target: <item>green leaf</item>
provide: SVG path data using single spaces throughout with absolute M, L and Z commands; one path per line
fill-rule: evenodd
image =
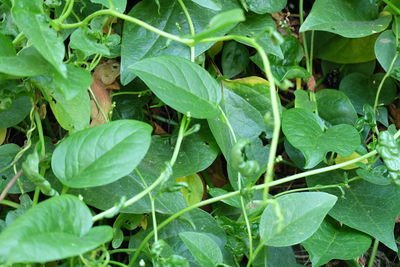
M 92 228 L 92 217 L 90 211 L 86 205 L 75 196 L 68 195 L 64 195 L 46 200 L 38 204 L 19 217 L 9 226 L 2 231 L 0 235 L 0 263 L 8 264 L 28 262 L 35 263 L 53 261 L 65 258 L 79 255 L 91 250 L 112 239 L 112 228 L 108 226 L 100 226 Z
M 54 29 L 50 29 L 48 21 L 49 19 L 45 14 L 42 4 L 42 1 L 38 0 L 17 0 L 13 2 L 12 15 L 15 21 L 18 26 L 43 57 L 63 76 L 67 77 L 67 70 L 63 62 L 65 51 L 63 41 Z
M 61 182 L 66 185 L 73 188 L 90 187 L 108 184 L 121 178 L 134 170 L 146 153 L 150 144 L 150 134 L 152 129 L 149 125 L 142 122 L 131 120 L 121 120 L 112 122 L 88 129 L 83 130 L 73 134 L 66 138 L 54 151 L 51 162 L 54 173 Z
M 0 33 L 0 45 L 2 48 L 0 51 L 0 57 L 16 56 L 16 51 L 14 46 L 11 40 L 6 36 Z
M 211 76 L 208 72 L 199 66 L 183 58 L 175 56 L 159 56 L 161 57 L 149 58 L 139 61 L 128 68 L 134 71 L 161 100 L 173 108 L 182 113 L 197 118 L 212 118 L 217 116 L 219 112 L 218 105 L 221 99 L 221 91 L 219 85 Z
M 281 266 L 290 267 L 300 267 L 296 262 L 296 258 L 292 248 L 290 247 L 264 247 L 256 257 L 253 261 L 252 266 L 257 267 L 283 267 Z M 302 266 L 304 265 L 299 265 Z
M 190 48 L 186 45 L 161 37 L 157 34 L 149 31 L 138 25 L 131 23 L 125 23 L 123 28 L 121 50 L 121 82 L 124 86 L 135 78 L 135 74 L 128 70 L 129 66 L 144 58 L 162 55 L 172 55 L 179 56 L 190 59 Z M 159 9 L 155 0 L 144 0 L 135 5 L 128 14 L 128 15 L 141 20 L 159 29 L 175 35 L 190 35 L 189 27 L 186 18 L 178 1 L 163 0 L 159 0 L 160 7 Z M 186 1 L 185 3 L 194 25 L 196 33 L 202 32 L 209 23 L 212 18 L 220 12 L 205 8 L 191 1 Z M 238 7 L 238 4 L 230 0 L 220 0 L 223 12 Z M 213 43 L 197 44 L 195 50 L 195 55 L 198 56 L 212 46 Z M 219 34 L 224 35 L 223 31 Z
M 381 65 L 384 70 L 387 71 L 397 53 L 397 49 L 396 38 L 392 30 L 387 30 L 380 34 L 375 44 L 375 54 L 378 61 Z M 400 58 L 398 57 L 395 62 L 393 66 L 393 69 L 400 66 Z
M 347 64 L 343 64 L 335 63 L 323 60 L 322 62 L 321 60 L 321 65 L 323 76 L 327 77 L 329 74 L 336 70 L 336 71 L 340 70 L 339 73 L 339 80 L 343 79 L 348 74 L 356 72 L 361 73 L 368 75 L 372 75 L 374 72 L 376 65 L 376 60 L 374 60 L 362 63 Z
M 286 111 L 283 113 L 282 124 L 282 130 L 290 144 L 301 151 L 304 155 L 306 159 L 306 163 L 305 168 L 311 168 L 315 166 L 324 159 L 327 152 L 335 152 L 344 157 L 351 155 L 357 148 L 360 144 L 360 137 L 356 129 L 352 126 L 345 124 L 336 125 L 324 131 L 324 127 L 319 117 L 309 111 L 303 109 L 295 108 Z
M 378 35 L 376 34 L 360 38 L 347 38 L 327 32 L 315 32 L 314 49 L 314 56 L 317 58 L 337 63 L 346 64 L 362 63 L 370 61 L 375 60 L 374 46 Z
M 38 87 L 43 90 L 45 94 L 54 97 L 58 101 L 69 101 L 78 96 L 78 95 L 82 96 L 82 92 L 86 93 L 88 88 L 92 82 L 92 78 L 90 72 L 82 68 L 70 64 L 66 65 L 67 69 L 67 78 L 64 77 L 57 72 L 53 71 L 47 74 L 39 76 L 34 77 L 33 80 Z
M 367 36 L 385 30 L 391 21 L 391 16 L 384 16 L 378 17 L 378 8 L 375 2 L 367 0 L 352 0 L 354 1 L 340 0 L 335 1 L 327 0 L 317 0 L 314 3 L 310 13 L 300 28 L 301 32 L 313 30 L 330 32 L 349 38 L 355 38 Z
M 344 198 L 342 190 L 336 189 L 324 189 L 323 191 L 338 196 L 338 201 L 328 214 L 340 222 L 360 231 L 367 233 L 380 241 L 392 250 L 397 251 L 397 245 L 396 245 L 393 232 L 396 218 L 400 212 L 400 188 L 395 185 L 386 185 L 388 186 L 376 185 L 363 180 L 359 180 L 351 183 L 349 187 L 341 187 L 344 192 Z M 320 174 L 307 178 L 307 182 L 308 186 L 324 185 L 342 183 L 347 179 L 344 174 L 344 171 L 336 170 L 328 173 Z
M 89 0 L 93 3 L 96 3 L 101 4 L 106 7 L 109 8 L 111 8 L 110 3 L 112 4 L 114 9 L 118 12 L 122 13 L 125 11 L 127 3 L 127 0 Z
M 234 41 L 231 41 L 226 44 L 223 49 L 221 61 L 222 61 L 222 66 L 223 74 L 229 78 L 233 77 L 245 70 L 249 62 L 249 52 L 245 46 Z
M 172 156 L 175 139 L 162 138 L 159 136 L 153 136 L 149 151 L 137 167 L 137 169 L 142 177 L 141 178 L 136 170 L 125 177 L 119 180 L 107 185 L 79 190 L 70 190 L 69 193 L 83 196 L 86 203 L 97 208 L 104 210 L 112 207 L 115 203 L 119 202 L 122 196 L 129 198 L 143 191 L 146 187 L 154 182 L 165 167 L 165 162 L 169 161 Z M 205 138 L 199 132 L 184 138 L 176 163 L 173 167 L 173 172 L 169 180 L 173 181 L 177 178 L 189 175 L 203 170 L 210 166 L 214 161 L 218 154 L 218 150 Z M 155 207 L 157 212 L 170 214 L 185 208 L 185 202 L 182 196 L 181 192 L 164 192 L 160 194 L 158 189 L 151 191 L 155 198 Z M 151 212 L 152 207 L 148 197 L 144 197 L 133 205 L 123 209 L 122 212 L 141 214 Z
M 302 244 L 310 255 L 313 266 L 321 266 L 333 259 L 348 260 L 361 256 L 371 245 L 371 238 L 367 235 L 352 229 L 344 225 L 342 226 L 330 220 L 324 220 L 317 231 L 309 238 L 302 243 Z
M 318 115 L 323 119 L 333 125 L 343 124 L 347 124 L 354 125 L 358 118 L 357 113 L 348 97 L 342 92 L 337 90 L 329 89 L 325 89 L 316 93 L 316 97 L 318 110 Z
M 226 11 L 218 14 L 212 18 L 206 28 L 201 32 L 193 37 L 195 40 L 199 40 L 210 37 L 219 33 L 225 33 L 232 29 L 236 24 L 245 20 L 244 14 L 242 9 L 231 9 L 233 10 Z
M 87 28 L 82 27 L 77 29 L 71 34 L 70 39 L 70 46 L 71 48 L 80 50 L 84 55 L 84 59 L 94 54 L 99 54 L 103 55 L 108 56 L 110 55 L 110 51 L 108 47 L 104 44 L 99 41 L 96 37 L 96 33 Z
M 248 12 L 246 15 L 246 20 L 237 24 L 235 28 L 233 28 L 228 34 L 247 36 L 251 38 L 256 38 L 258 44 L 262 46 L 265 50 L 267 54 L 271 54 L 283 59 L 283 54 L 279 45 L 274 42 L 266 31 L 268 29 L 272 29 L 276 28 L 275 23 L 270 14 L 266 14 L 262 15 Z M 248 46 L 251 44 L 244 43 Z M 242 42 L 239 39 L 238 42 Z
M 22 121 L 29 113 L 32 107 L 31 99 L 27 96 L 20 96 L 11 101 L 13 102 L 12 103 L 10 107 L 4 110 L 0 110 L 0 128 L 7 128 L 16 125 Z
M 90 122 L 91 104 L 89 95 L 86 90 L 79 93 L 79 94 L 70 100 L 60 99 L 57 101 L 50 100 L 50 106 L 58 123 L 60 124 L 60 126 L 69 131 L 73 132 L 82 130 L 88 127 Z
M 378 145 L 376 148 L 379 154 L 384 162 L 387 169 L 392 180 L 395 184 L 400 185 L 400 144 L 393 136 L 389 131 L 380 131 L 378 139 Z
M 342 79 L 341 84 L 340 82 L 339 90 L 346 94 L 349 98 L 353 105 L 355 109 L 359 114 L 363 114 L 363 105 L 367 104 L 371 106 L 374 106 L 375 99 L 378 87 L 383 77 L 384 73 L 377 73 L 373 75 L 368 75 L 357 73 L 351 73 Z M 384 83 L 381 91 L 378 103 L 381 104 L 389 104 L 393 102 L 396 96 L 397 87 L 394 79 L 388 78 Z
M 379 185 L 387 185 L 391 184 L 391 181 L 387 174 L 388 170 L 387 169 L 384 165 L 380 165 L 370 170 L 362 169 L 361 168 L 356 170 L 357 175 L 361 177 L 363 179 L 371 183 Z
M 267 206 L 261 217 L 260 226 L 260 237 L 266 245 L 278 247 L 289 246 L 300 243 L 308 238 L 315 233 L 326 215 L 334 205 L 337 199 L 335 196 L 320 192 L 304 192 L 290 194 L 279 197 Z
M 32 76 L 41 75 L 46 73 L 52 69 L 49 64 L 38 52 L 34 47 L 23 48 L 16 56 L 0 56 L 0 73 L 3 73 L 20 77 Z
M 317 107 L 316 102 L 311 100 L 310 98 L 309 91 L 303 90 L 295 90 L 294 94 L 295 96 L 295 108 L 301 108 L 307 110 L 311 112 L 315 112 L 317 109 Z
M 179 234 L 180 238 L 181 238 L 192 254 L 199 263 L 204 266 L 215 266 L 222 262 L 223 259 L 221 250 L 220 249 L 213 239 L 212 239 L 207 235 L 203 233 L 191 232 L 184 232 Z
M 249 9 L 254 12 L 259 14 L 272 13 L 281 11 L 286 5 L 287 4 L 287 0 L 244 0 L 247 4 Z
M 190 206 L 195 204 L 201 201 L 203 197 L 204 191 L 204 186 L 201 178 L 198 174 L 194 173 L 189 175 L 177 178 L 176 181 L 186 183 L 187 187 L 181 189 L 182 194 L 185 199 L 187 205 Z
M 205 7 L 209 9 L 216 10 L 216 11 L 221 10 L 222 7 L 220 1 L 218 0 L 191 0 L 194 2 L 203 7 Z

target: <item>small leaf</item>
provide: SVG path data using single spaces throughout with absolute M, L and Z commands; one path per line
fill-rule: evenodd
M 344 157 L 337 155 L 335 159 L 335 164 L 339 164 L 344 162 L 352 160 L 361 156 L 361 155 L 356 152 L 355 152 L 350 155 L 351 156 Z M 341 167 L 341 169 L 348 170 L 357 168 L 361 167 L 358 164 L 354 163 L 343 167 Z M 368 160 L 367 159 L 363 159 L 365 160 L 359 161 L 365 164 L 368 164 Z
M 43 10 L 42 1 L 38 0 L 15 0 L 13 3 L 12 14 L 15 21 L 18 26 L 32 43 L 42 56 L 63 76 L 66 77 L 67 73 L 66 72 L 67 70 L 63 62 L 65 51 L 64 45 L 62 40 L 55 30 L 49 27 L 48 18 Z
M 261 216 L 260 227 L 260 236 L 263 242 L 269 246 L 282 247 L 297 244 L 305 240 L 315 233 L 326 215 L 336 202 L 337 197 L 329 194 L 318 192 L 305 192 L 303 193 L 295 193 L 286 195 L 279 197 L 268 205 Z
M 383 165 L 380 165 L 370 170 L 362 169 L 357 169 L 356 173 L 359 176 L 363 179 L 371 183 L 378 185 L 389 185 L 391 184 L 391 180 L 388 176 L 388 172 L 387 168 Z
M 350 1 L 344 0 L 338 0 L 334 1 L 328 0 L 317 0 L 313 5 L 312 9 L 300 29 L 301 32 L 313 30 L 330 32 L 349 38 L 355 38 L 367 36 L 385 30 L 391 21 L 391 15 L 378 17 L 378 8 L 374 1 L 364 0 L 354 0 Z
M 136 73 L 161 100 L 173 108 L 182 113 L 197 118 L 211 118 L 215 117 L 219 114 L 218 105 L 221 99 L 221 90 L 217 82 L 210 75 L 207 71 L 194 63 L 180 57 L 168 56 L 159 56 L 161 57 L 148 58 L 136 63 L 128 68 Z
M 222 262 L 223 258 L 222 253 L 220 249 L 213 239 L 211 239 L 208 235 L 204 233 L 194 232 L 184 232 L 179 234 L 180 238 L 181 238 L 192 254 L 199 263 L 204 266 L 215 266 Z
M 7 128 L 0 128 L 0 144 L 1 146 L 4 142 L 6 138 L 7 134 Z
M 0 235 L 0 262 L 7 264 L 30 262 L 35 263 L 59 260 L 65 258 L 79 255 L 89 251 L 112 239 L 112 228 L 108 226 L 100 226 L 92 228 L 92 216 L 87 206 L 75 196 L 68 195 L 64 195 L 46 200 L 38 204 L 19 217 L 9 226 L 2 231 Z
M 1 33 L 0 34 L 0 47 L 2 47 L 2 49 L 0 51 L 0 57 L 5 57 L 14 56 L 16 55 L 16 51 L 14 46 L 11 40 L 5 35 Z
M 108 184 L 119 179 L 133 171 L 147 152 L 150 142 L 151 126 L 142 122 L 130 120 L 120 120 L 101 125 L 93 128 L 83 130 L 73 134 L 66 138 L 55 150 L 52 157 L 52 168 L 54 173 L 61 182 L 66 185 L 73 188 L 90 187 Z
M 16 125 L 22 121 L 29 113 L 31 109 L 32 105 L 31 100 L 29 97 L 25 96 L 21 96 L 14 99 L 10 107 L 4 110 L 0 110 L 0 128 L 7 128 Z
M 187 205 L 190 206 L 195 204 L 201 201 L 203 196 L 204 190 L 203 182 L 201 178 L 198 174 L 194 173 L 186 176 L 180 177 L 175 180 L 178 182 L 183 182 L 187 184 L 187 188 L 183 188 L 180 190 L 182 193 L 185 199 Z
M 89 0 L 94 3 L 98 3 L 103 5 L 108 8 L 111 8 L 110 3 L 111 3 L 117 12 L 122 13 L 125 11 L 127 3 L 127 0 Z
M 327 152 L 335 152 L 343 156 L 350 156 L 357 148 L 360 144 L 360 137 L 356 129 L 352 126 L 345 124 L 336 125 L 324 131 L 324 127 L 319 118 L 315 114 L 303 109 L 296 108 L 285 111 L 283 114 L 282 123 L 282 129 L 287 139 L 291 144 L 293 146 L 303 152 L 306 159 L 306 164 L 305 168 L 311 168 L 315 166 L 324 159 Z
M 281 11 L 286 5 L 287 4 L 287 0 L 245 0 L 247 4 L 249 9 L 254 12 L 259 14 L 272 13 Z
M 317 231 L 309 238 L 302 243 L 302 244 L 310 255 L 313 266 L 321 266 L 333 259 L 348 260 L 353 259 L 363 254 L 371 245 L 371 238 L 367 235 L 352 229 L 346 226 L 341 226 L 337 223 L 333 222 L 333 220 L 324 220 Z
M 315 112 L 317 109 L 317 107 L 316 102 L 311 100 L 308 91 L 304 90 L 295 90 L 294 94 L 295 96 L 295 108 L 301 108 L 307 110 L 311 112 Z
M 104 44 L 103 43 L 99 43 L 98 39 L 93 35 L 97 34 L 93 32 L 87 28 L 82 27 L 77 29 L 71 34 L 70 39 L 70 46 L 71 48 L 80 50 L 84 55 L 85 58 L 91 55 L 95 54 L 99 54 L 108 56 L 110 55 L 110 51 L 108 47 Z
M 381 33 L 376 41 L 375 46 L 375 54 L 378 61 L 381 65 L 384 70 L 387 71 L 397 53 L 397 49 L 396 38 L 392 30 L 388 30 Z M 395 62 L 393 66 L 393 69 L 400 66 L 400 58 L 398 57 Z

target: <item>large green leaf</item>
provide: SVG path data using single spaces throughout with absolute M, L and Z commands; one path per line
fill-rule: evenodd
M 100 226 L 92 228 L 92 217 L 90 211 L 84 203 L 75 196 L 66 195 L 49 199 L 38 204 L 19 217 L 9 226 L 2 231 L 0 235 L 0 262 L 6 264 L 30 262 L 43 262 L 52 261 L 79 255 L 91 250 L 112 239 L 112 228 L 108 226 Z
M 384 73 L 377 73 L 373 75 L 367 75 L 359 73 L 352 73 L 344 77 L 339 86 L 339 90 L 343 92 L 348 96 L 352 103 L 355 109 L 359 114 L 363 114 L 363 105 L 366 104 L 373 106 L 374 104 L 377 91 L 379 84 L 383 77 Z M 380 95 L 378 103 L 381 104 L 390 104 L 395 99 L 397 90 L 396 84 L 394 79 L 388 78 L 384 83 Z
M 56 101 L 51 100 L 50 105 L 54 115 L 61 127 L 69 131 L 73 132 L 77 131 L 82 130 L 88 127 L 90 122 L 91 104 L 90 98 L 86 90 L 79 93 L 79 94 L 70 100 L 60 99 Z
M 23 48 L 16 56 L 0 56 L 0 73 L 3 73 L 20 77 L 41 75 L 46 73 L 52 69 L 49 64 L 38 52 L 34 47 Z
M 111 3 L 114 9 L 119 12 L 122 13 L 125 11 L 127 3 L 127 0 L 91 0 L 91 2 L 96 3 L 102 4 L 103 5 L 108 8 L 111 8 L 110 3 Z
M 135 74 L 128 70 L 128 67 L 140 60 L 147 57 L 153 57 L 159 55 L 175 55 L 190 58 L 190 50 L 188 46 L 183 44 L 172 41 L 166 38 L 161 37 L 157 34 L 149 31 L 138 25 L 130 23 L 125 23 L 122 36 L 121 55 L 121 83 L 125 85 L 135 78 Z M 186 18 L 178 1 L 162 0 L 157 1 L 151 0 L 145 0 L 136 4 L 128 14 L 149 24 L 161 30 L 177 35 L 190 34 L 189 26 L 186 22 Z M 196 33 L 201 32 L 208 24 L 213 17 L 219 13 L 219 12 L 203 7 L 191 1 L 186 1 L 185 3 L 194 25 Z M 230 0 L 221 0 L 222 11 L 229 10 L 238 7 L 238 4 Z M 198 44 L 195 48 L 195 55 L 199 55 L 211 47 L 212 43 Z M 161 4 L 159 9 L 156 2 Z M 224 31 L 219 34 L 223 35 Z
M 222 66 L 223 74 L 229 78 L 233 77 L 245 70 L 249 62 L 249 53 L 246 47 L 243 45 L 234 41 L 226 43 L 223 49 L 221 61 L 222 61 Z
M 350 228 L 344 225 L 340 225 L 332 220 L 325 220 L 322 223 L 317 231 L 309 238 L 302 243 L 310 255 L 313 266 L 319 266 L 324 264 L 333 259 L 349 260 L 362 255 L 371 245 L 371 238 L 367 235 Z
M 0 110 L 0 128 L 7 128 L 16 125 L 22 121 L 29 113 L 32 107 L 31 99 L 27 96 L 19 96 L 12 100 L 11 106 L 4 110 Z
M 151 126 L 142 122 L 131 120 L 120 120 L 101 125 L 93 128 L 83 130 L 73 134 L 66 138 L 55 150 L 52 157 L 52 169 L 59 180 L 64 184 L 72 188 L 90 187 L 108 184 L 121 178 L 134 170 L 146 153 L 150 144 Z
M 336 204 L 328 214 L 335 219 L 353 228 L 366 233 L 374 237 L 393 250 L 397 251 L 397 247 L 393 233 L 396 218 L 400 212 L 400 188 L 395 185 L 376 185 L 363 180 L 359 180 L 351 183 L 349 187 L 341 187 L 344 192 L 344 198 L 342 190 L 336 189 L 324 189 L 323 191 L 339 196 Z M 335 184 L 345 182 L 347 177 L 342 170 L 336 170 L 328 173 L 321 174 L 307 178 L 307 182 L 308 186 Z
M 354 125 L 358 118 L 357 113 L 348 97 L 343 93 L 337 90 L 329 89 L 325 89 L 320 91 L 316 95 L 317 104 L 318 110 L 318 115 L 326 121 L 327 121 L 333 125 L 342 124 L 347 124 Z
M 396 37 L 393 32 L 394 31 L 388 30 L 379 35 L 378 39 L 376 40 L 375 47 L 375 54 L 378 61 L 381 65 L 384 70 L 388 71 L 389 67 L 391 64 L 395 56 L 398 52 L 397 51 Z M 400 66 L 400 58 L 398 57 L 395 62 L 393 66 L 393 69 Z
M 337 63 L 346 64 L 361 63 L 370 61 L 375 60 L 375 56 L 374 49 L 375 42 L 378 36 L 377 34 L 370 35 L 365 37 L 357 38 L 346 38 L 339 35 L 334 34 L 327 32 L 315 32 L 314 45 L 314 56 L 317 58 Z
M 349 156 L 355 151 L 360 144 L 360 137 L 356 129 L 352 126 L 345 124 L 336 125 L 324 131 L 324 126 L 322 123 L 320 118 L 311 112 L 304 109 L 296 108 L 284 111 L 282 121 L 282 130 L 290 144 L 301 151 L 304 155 L 306 159 L 306 163 L 305 168 L 311 168 L 315 166 L 324 159 L 327 152 L 335 152 L 342 156 Z
M 133 71 L 139 76 L 160 99 L 173 108 L 182 113 L 197 118 L 211 118 L 215 117 L 219 114 L 218 105 L 221 99 L 221 90 L 215 79 L 204 69 L 188 60 L 181 57 L 173 56 L 159 56 L 161 57 L 149 58 L 140 61 L 129 67 Z
M 247 4 L 249 9 L 254 12 L 259 14 L 272 13 L 281 11 L 286 5 L 287 4 L 287 0 L 244 0 Z
M 262 241 L 269 246 L 282 247 L 297 244 L 305 240 L 315 233 L 326 215 L 334 205 L 337 199 L 335 196 L 320 192 L 304 192 L 290 194 L 279 197 L 267 206 L 262 214 L 260 224 L 260 236 Z
M 215 266 L 222 262 L 223 258 L 222 253 L 218 246 L 213 239 L 212 239 L 207 235 L 203 233 L 191 232 L 183 232 L 178 234 L 180 238 L 181 238 L 192 254 L 197 261 L 204 266 Z
M 314 30 L 331 32 L 348 38 L 355 38 L 367 36 L 385 30 L 391 21 L 391 16 L 384 16 L 378 17 L 378 8 L 375 2 L 367 0 L 354 0 L 350 1 L 346 0 L 338 0 L 334 1 L 328 0 L 317 0 L 313 5 L 311 12 L 301 26 L 300 30 L 301 32 Z
M 165 167 L 165 162 L 169 161 L 172 156 L 175 139 L 163 138 L 159 136 L 153 136 L 151 145 L 147 154 L 137 167 L 138 172 L 134 171 L 125 177 L 119 180 L 107 185 L 79 190 L 70 190 L 70 194 L 82 195 L 86 203 L 100 209 L 104 210 L 112 207 L 115 203 L 119 202 L 122 196 L 129 198 L 139 193 L 155 181 L 161 172 Z M 188 136 L 184 139 L 175 165 L 173 167 L 173 172 L 169 181 L 173 181 L 177 178 L 201 171 L 208 167 L 215 159 L 218 153 L 217 149 L 199 133 Z M 160 190 L 156 189 L 151 193 L 158 196 L 155 199 L 155 208 L 157 212 L 170 214 L 178 211 L 186 207 L 185 202 L 180 192 L 165 192 L 160 194 Z M 146 196 L 133 205 L 123 209 L 122 212 L 140 214 L 150 212 L 152 208 L 151 204 L 147 196 Z
M 60 36 L 57 35 L 57 32 L 49 27 L 48 19 L 43 9 L 43 3 L 39 0 L 17 0 L 13 2 L 12 15 L 15 21 L 18 26 L 44 58 L 62 75 L 65 77 L 67 76 L 67 70 L 63 62 L 65 51 L 63 41 Z
M 92 81 L 92 77 L 88 71 L 82 68 L 69 64 L 65 66 L 67 66 L 67 73 L 68 77 L 66 78 L 61 75 L 57 72 L 53 71 L 47 74 L 39 76 L 34 77 L 33 79 L 37 86 L 44 91 L 44 93 L 53 97 L 58 101 L 69 101 L 79 95 L 82 95 L 82 92 L 86 92 Z
M 237 24 L 235 28 L 234 28 L 228 33 L 235 35 L 241 35 L 250 37 L 257 38 L 257 43 L 262 46 L 266 53 L 274 55 L 280 57 L 278 58 L 283 58 L 283 54 L 279 45 L 273 42 L 269 34 L 265 32 L 266 29 L 275 27 L 275 23 L 270 14 L 261 15 L 254 13 L 247 13 L 245 21 Z M 251 44 L 246 43 L 247 46 Z M 240 42 L 240 40 L 237 41 Z
M 0 45 L 2 48 L 0 51 L 0 57 L 16 56 L 16 51 L 11 39 L 10 39 L 6 36 L 5 35 L 0 33 Z

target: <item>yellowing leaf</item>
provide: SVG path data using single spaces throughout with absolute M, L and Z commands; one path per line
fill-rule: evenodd
M 186 202 L 189 206 L 197 203 L 201 201 L 202 199 L 203 193 L 204 191 L 202 179 L 201 180 L 200 176 L 195 173 L 187 176 L 181 177 L 176 179 L 177 182 L 185 182 L 188 186 L 187 190 L 186 188 L 181 189 L 181 191 Z
M 0 144 L 1 146 L 4 142 L 7 134 L 7 128 L 0 128 Z
M 349 156 L 345 157 L 343 157 L 339 155 L 335 158 L 335 163 L 338 164 L 348 161 L 349 161 L 362 156 L 355 152 Z M 342 169 L 347 170 L 354 169 L 359 167 L 358 165 L 353 163 L 353 164 L 348 165 L 341 168 Z M 367 164 L 368 163 L 367 159 L 365 159 L 360 162 Z

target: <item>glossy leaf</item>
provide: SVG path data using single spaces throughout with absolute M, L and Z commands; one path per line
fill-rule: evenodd
M 360 143 L 360 137 L 356 129 L 349 125 L 344 124 L 336 125 L 324 131 L 324 126 L 319 118 L 315 114 L 303 109 L 296 108 L 285 111 L 283 114 L 282 121 L 282 130 L 290 144 L 304 153 L 306 160 L 305 168 L 311 168 L 315 166 L 324 159 L 326 153 L 332 151 L 344 156 L 349 156 L 356 150 Z
M 205 7 L 209 9 L 215 10 L 217 11 L 221 9 L 221 4 L 219 0 L 191 0 L 201 6 Z
M 287 0 L 245 0 L 247 4 L 249 9 L 254 12 L 259 14 L 272 13 L 281 11 L 286 5 L 287 4 Z
M 249 54 L 247 49 L 245 46 L 233 41 L 228 43 L 224 47 L 222 54 L 222 69 L 225 76 L 231 78 L 235 76 L 245 70 L 249 62 Z
M 179 235 L 194 257 L 201 265 L 206 266 L 215 266 L 222 262 L 222 255 L 221 251 L 215 241 L 206 235 L 207 234 L 192 232 L 182 232 L 184 233 L 179 233 Z
M 357 73 L 352 73 L 343 78 L 338 89 L 347 95 L 352 103 L 355 109 L 359 114 L 363 114 L 363 105 L 366 104 L 373 106 L 375 101 L 376 93 L 380 82 L 383 76 L 383 73 L 378 73 L 371 76 L 371 75 L 368 76 L 363 74 Z M 384 83 L 379 99 L 378 104 L 389 104 L 393 101 L 396 96 L 396 89 L 395 80 L 388 78 Z
M 333 259 L 350 260 L 362 255 L 371 245 L 371 238 L 367 235 L 352 229 L 346 226 L 342 226 L 330 220 L 324 220 L 317 231 L 309 238 L 302 243 L 302 244 L 310 255 L 313 266 L 319 266 L 329 262 L 329 261 Z
M 391 16 L 384 16 L 378 17 L 378 9 L 375 3 L 368 0 L 354 0 L 350 2 L 346 0 L 339 0 L 335 1 L 325 0 L 317 0 L 313 5 L 311 12 L 301 26 L 300 31 L 311 31 L 309 30 L 326 31 L 330 32 L 349 38 L 355 38 L 367 36 L 385 30 L 391 21 Z
M 156 180 L 160 173 L 165 167 L 165 162 L 169 161 L 172 156 L 175 139 L 164 139 L 159 136 L 153 136 L 151 145 L 147 154 L 137 167 L 138 172 L 134 171 L 130 174 L 110 184 L 91 188 L 87 188 L 80 190 L 70 190 L 70 194 L 82 195 L 87 203 L 99 209 L 105 210 L 112 207 L 116 203 L 120 201 L 121 196 L 132 197 L 142 191 Z M 217 156 L 218 150 L 198 132 L 189 136 L 184 139 L 175 165 L 173 167 L 173 172 L 169 180 L 173 181 L 177 178 L 189 175 L 203 170 L 209 166 L 214 161 Z M 157 212 L 170 214 L 178 211 L 184 208 L 186 204 L 181 192 L 164 192 L 159 195 L 159 188 L 151 192 L 158 197 L 155 197 L 155 207 Z M 148 197 L 144 197 L 133 205 L 123 209 L 122 212 L 141 214 L 151 212 L 152 208 Z
M 12 15 L 17 25 L 32 43 L 39 52 L 62 76 L 66 77 L 67 75 L 65 66 L 63 62 L 65 51 L 64 45 L 62 40 L 55 30 L 49 27 L 48 18 L 43 10 L 42 1 L 38 0 L 15 0 L 12 9 Z
M 295 193 L 286 195 L 279 197 L 267 206 L 261 217 L 260 226 L 260 235 L 261 239 L 266 245 L 278 247 L 289 246 L 300 243 L 308 238 L 316 232 L 324 218 L 336 202 L 337 197 L 329 194 L 318 192 L 306 192 L 302 193 Z
M 311 100 L 310 97 L 309 92 L 305 90 L 297 90 L 294 92 L 295 98 L 295 108 L 301 108 L 307 110 L 311 112 L 315 112 L 317 109 L 317 104 L 316 102 Z
M 337 189 L 327 189 L 321 190 L 338 196 L 338 201 L 329 213 L 329 215 L 344 224 L 355 229 L 366 233 L 377 239 L 391 249 L 397 252 L 397 246 L 394 239 L 393 231 L 396 218 L 400 212 L 400 201 L 399 197 L 400 189 L 397 185 L 376 185 L 362 180 L 351 182 L 350 187 L 342 187 L 345 197 L 342 197 L 343 193 Z M 320 174 L 307 178 L 307 182 L 308 186 L 323 185 L 341 183 L 345 182 L 344 172 L 340 170 L 336 170 L 325 174 Z
M 327 121 L 333 125 L 343 124 L 347 124 L 354 125 L 358 118 L 357 113 L 348 97 L 343 93 L 337 90 L 329 89 L 325 89 L 316 93 L 316 98 L 318 110 L 318 114 L 323 120 Z
M 55 150 L 52 157 L 52 169 L 59 180 L 64 184 L 72 188 L 90 187 L 108 184 L 121 178 L 133 171 L 147 152 L 150 142 L 151 127 L 143 122 L 128 120 L 121 120 L 112 122 L 88 129 L 80 131 L 71 135 L 62 142 Z
M 375 60 L 374 46 L 378 35 L 376 34 L 370 35 L 365 37 L 357 38 L 346 38 L 339 35 L 334 34 L 327 32 L 319 32 L 315 32 L 314 45 L 314 56 L 317 58 L 337 63 L 344 64 L 349 64 L 362 63 L 370 61 Z
M 375 54 L 378 61 L 382 67 L 385 71 L 388 71 L 389 67 L 391 64 L 397 52 L 396 38 L 392 30 L 388 30 L 382 33 L 381 33 L 376 41 L 375 46 Z M 393 65 L 393 69 L 400 66 L 400 58 L 397 58 Z
M 181 44 L 159 36 L 158 34 L 151 32 L 133 23 L 125 23 L 122 36 L 121 53 L 121 82 L 124 86 L 135 78 L 135 74 L 130 71 L 128 67 L 144 58 L 162 55 L 172 55 L 179 56 L 190 59 L 190 50 L 187 45 Z M 184 14 L 181 7 L 177 1 L 163 0 L 159 0 L 160 10 L 155 0 L 146 0 L 140 2 L 134 6 L 128 15 L 141 20 L 159 29 L 175 35 L 189 35 L 190 31 Z M 209 23 L 212 18 L 220 12 L 218 12 L 201 6 L 191 1 L 185 3 L 194 25 L 196 33 L 200 33 Z M 221 11 L 229 10 L 238 7 L 236 2 L 229 0 L 220 0 L 223 9 Z M 195 50 L 195 56 L 199 55 L 212 46 L 212 42 L 205 44 L 197 44 Z M 223 35 L 224 31 L 219 34 Z
M 41 262 L 52 261 L 79 255 L 91 250 L 112 239 L 112 229 L 108 226 L 100 226 L 92 228 L 92 217 L 90 211 L 84 203 L 76 197 L 69 195 L 65 195 L 49 199 L 38 204 L 19 217 L 9 226 L 0 233 L 0 262 L 7 264 L 29 262 Z
M 133 71 L 138 75 L 161 100 L 175 109 L 180 112 L 195 118 L 212 118 L 217 116 L 219 112 L 218 105 L 221 99 L 221 92 L 218 83 L 211 77 L 209 73 L 199 66 L 183 58 L 174 56 L 161 56 L 159 57 L 145 59 L 129 67 Z

